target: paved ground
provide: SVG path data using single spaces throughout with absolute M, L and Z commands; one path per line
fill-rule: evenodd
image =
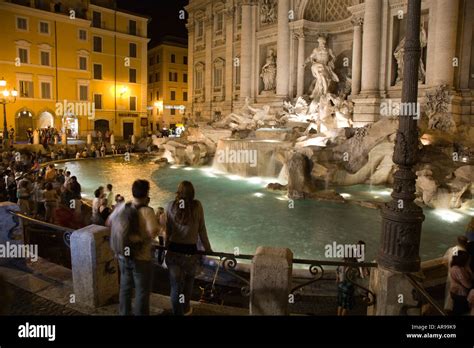
M 7 314 L 8 315 L 16 315 L 20 316 L 24 315 L 49 316 L 67 316 L 82 315 L 81 313 L 61 305 L 57 304 L 42 297 L 26 291 L 7 283 L 7 291 L 14 295 L 13 298 L 13 302 Z

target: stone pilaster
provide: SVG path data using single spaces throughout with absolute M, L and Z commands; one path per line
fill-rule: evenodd
M 433 85 L 435 86 L 443 84 L 446 84 L 451 87 L 453 86 L 454 76 L 454 71 L 453 60 L 456 54 L 456 42 L 458 19 L 459 0 L 437 0 L 433 3 L 436 5 L 436 26 L 435 30 L 436 34 L 435 40 L 434 69 Z
M 363 18 L 359 17 L 355 17 L 352 19 L 352 23 L 354 26 L 353 41 L 352 64 L 352 95 L 356 95 L 359 94 L 361 87 L 361 82 L 362 46 L 362 34 Z
M 240 69 L 241 73 L 240 86 L 240 95 L 241 99 L 245 99 L 246 97 L 250 97 L 251 91 L 251 83 L 252 61 L 252 34 L 253 36 L 252 27 L 252 7 L 254 3 L 252 0 L 242 0 L 242 16 L 241 39 L 241 48 Z
M 279 96 L 288 96 L 289 92 L 289 73 L 290 65 L 289 67 L 290 55 L 290 35 L 289 20 L 290 0 L 278 0 L 278 31 L 277 54 L 277 75 L 276 94 Z
M 365 7 L 363 41 L 362 71 L 364 73 L 362 77 L 361 84 L 362 93 L 377 97 L 379 93 L 379 81 L 380 59 L 381 39 L 382 7 L 383 2 L 380 0 L 366 0 Z
M 302 29 L 295 32 L 298 42 L 298 48 L 297 71 L 297 97 L 304 95 L 304 82 L 305 68 L 304 64 L 305 60 L 305 37 L 304 30 Z

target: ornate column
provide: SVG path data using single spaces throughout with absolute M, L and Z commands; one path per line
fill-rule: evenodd
M 359 17 L 353 17 L 352 22 L 354 26 L 353 41 L 352 66 L 352 95 L 355 95 L 359 94 L 361 87 L 361 75 L 362 53 L 362 34 L 363 18 Z
M 304 65 L 305 59 L 305 38 L 304 31 L 305 30 L 301 29 L 297 31 L 296 30 L 295 35 L 298 41 L 298 48 L 297 71 L 297 97 L 304 95 L 304 79 L 305 69 Z
M 436 35 L 435 39 L 434 72 L 433 84 L 435 85 L 446 84 L 451 87 L 453 86 L 454 76 L 453 58 L 456 56 L 456 40 L 458 21 L 459 0 L 438 0 L 435 2 L 436 6 L 436 25 L 435 29 Z
M 241 48 L 240 69 L 241 73 L 240 86 L 240 95 L 241 99 L 245 99 L 246 97 L 250 97 L 251 89 L 251 84 L 252 52 L 251 48 L 252 36 L 252 10 L 253 0 L 242 0 L 242 15 L 241 38 Z
M 280 96 L 288 96 L 289 92 L 289 73 L 290 65 L 289 67 L 290 47 L 290 35 L 289 20 L 290 0 L 278 0 L 278 23 L 277 62 L 277 75 L 276 94 Z
M 392 196 L 393 200 L 385 205 L 382 211 L 382 244 L 377 263 L 383 268 L 399 272 L 417 272 L 420 267 L 419 249 L 422 223 L 424 219 L 423 210 L 414 203 L 416 176 L 412 168 L 417 163 L 418 151 L 418 140 L 417 121 L 412 118 L 416 113 L 416 109 L 403 107 L 399 119 L 399 129 L 397 134 L 393 160 L 400 168 L 395 172 Z M 420 32 L 421 0 L 408 0 L 408 7 L 405 52 L 404 77 L 402 91 L 402 105 L 416 105 L 418 94 L 418 76 L 419 60 L 421 51 L 419 38 Z M 412 114 L 407 114 L 409 109 Z
M 361 88 L 363 93 L 371 95 L 378 95 L 379 91 L 380 50 L 381 42 L 381 33 L 382 9 L 383 1 L 379 0 L 366 0 L 365 5 L 363 41 L 362 72 L 364 72 L 361 83 Z

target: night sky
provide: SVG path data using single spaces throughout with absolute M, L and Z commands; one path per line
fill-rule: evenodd
M 152 19 L 148 27 L 148 36 L 151 40 L 150 45 L 152 46 L 164 36 L 168 35 L 187 38 L 186 20 L 180 19 L 179 16 L 179 11 L 184 10 L 184 6 L 189 2 L 186 0 L 117 0 L 118 8 L 123 9 L 145 15 L 150 16 Z

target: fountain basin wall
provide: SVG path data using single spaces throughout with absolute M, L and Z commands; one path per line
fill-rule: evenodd
M 283 166 L 279 154 L 292 148 L 292 143 L 284 141 L 263 139 L 221 139 L 218 143 L 216 153 L 213 164 L 214 169 L 225 172 L 245 177 L 259 176 L 262 177 L 278 177 Z

